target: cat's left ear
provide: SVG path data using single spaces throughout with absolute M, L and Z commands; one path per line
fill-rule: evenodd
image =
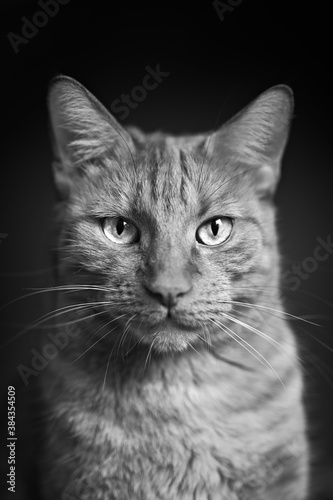
M 231 156 L 235 161 L 245 164 L 255 177 L 254 183 L 259 196 L 269 196 L 273 194 L 279 180 L 281 159 L 288 139 L 290 123 L 294 108 L 293 94 L 290 88 L 284 85 L 278 85 L 267 90 L 213 134 L 207 142 L 207 147 L 211 154 L 218 157 L 226 155 Z

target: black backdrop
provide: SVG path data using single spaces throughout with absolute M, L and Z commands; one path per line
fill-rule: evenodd
M 46 94 L 50 79 L 60 73 L 72 76 L 85 85 L 109 108 L 112 102 L 141 84 L 149 66 L 168 73 L 160 84 L 132 109 L 121 123 L 138 125 L 147 131 L 161 129 L 174 133 L 207 131 L 214 128 L 271 85 L 284 82 L 294 89 L 296 104 L 291 136 L 285 155 L 282 180 L 276 198 L 279 207 L 278 222 L 285 269 L 291 272 L 293 263 L 311 268 L 311 259 L 318 244 L 317 238 L 327 241 L 332 231 L 331 126 L 332 104 L 330 66 L 330 10 L 324 3 L 237 1 L 228 1 L 233 7 L 222 14 L 211 1 L 186 2 L 175 4 L 169 2 L 109 4 L 97 1 L 62 0 L 57 12 L 41 15 L 42 8 L 38 1 L 1 0 L 1 15 L 1 120 L 2 124 L 1 175 L 0 272 L 2 287 L 1 303 L 5 304 L 33 288 L 47 285 L 51 272 L 47 248 L 52 225 L 53 188 L 50 168 L 52 156 L 47 127 Z M 333 488 L 329 471 L 333 469 L 333 396 L 332 279 L 333 255 L 324 260 L 302 278 L 296 292 L 290 283 L 285 283 L 285 296 L 289 311 L 320 323 L 319 327 L 295 321 L 293 323 L 303 345 L 302 353 L 311 374 L 306 396 L 312 401 L 311 428 L 315 429 L 322 455 L 318 460 L 328 472 L 326 479 L 320 478 L 329 498 L 333 498 Z M 13 339 L 24 327 L 45 312 L 40 295 L 6 306 L 1 312 L 1 345 L 10 338 L 10 343 L 0 349 L 1 363 L 1 406 L 5 405 L 7 384 L 24 386 L 17 376 L 17 365 L 32 357 L 29 350 L 36 346 L 36 333 L 32 331 Z M 5 436 L 0 436 L 0 447 L 5 448 Z M 29 22 L 40 25 L 36 29 Z

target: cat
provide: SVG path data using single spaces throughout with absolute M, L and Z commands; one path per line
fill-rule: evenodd
M 55 151 L 54 176 L 59 198 L 56 227 L 57 285 L 55 338 L 60 345 L 66 335 L 70 340 L 40 375 L 46 404 L 49 409 L 40 468 L 43 496 L 48 499 L 236 500 L 306 500 L 309 496 L 309 448 L 303 400 L 303 379 L 296 342 L 280 297 L 279 255 L 273 198 L 279 179 L 281 161 L 288 137 L 293 110 L 293 93 L 283 84 L 268 89 L 215 132 L 176 137 L 160 132 L 145 134 L 135 127 L 123 127 L 85 87 L 68 76 L 58 76 L 50 86 L 48 104 Z

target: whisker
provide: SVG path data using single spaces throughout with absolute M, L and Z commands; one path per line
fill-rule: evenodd
M 72 312 L 91 308 L 97 305 L 101 305 L 101 303 L 92 302 L 94 303 L 69 305 L 48 313 L 44 315 L 30 324 L 7 341 L 5 343 L 1 344 L 0 349 L 6 346 L 21 336 L 35 328 L 39 327 L 39 325 L 48 320 L 53 319 L 61 315 Z M 80 320 L 78 317 L 76 320 L 73 320 L 73 323 Z M 63 326 L 61 323 L 56 326 Z M 65 325 L 70 323 L 71 322 L 66 322 Z M 105 304 L 109 304 L 106 301 Z
M 201 341 L 202 339 L 202 341 L 207 348 L 208 352 L 212 346 L 212 344 L 208 342 L 206 338 L 203 337 L 205 336 L 198 335 L 198 337 Z
M 328 345 L 328 344 L 321 340 L 317 337 L 303 328 L 299 327 L 300 329 L 314 340 L 319 344 L 332 353 L 333 353 L 333 348 Z
M 239 342 L 238 343 L 257 359 L 257 360 L 267 368 L 268 368 L 273 372 L 280 382 L 285 389 L 287 389 L 286 388 L 282 380 L 276 371 L 264 356 L 258 351 L 250 344 L 228 327 L 225 325 L 223 325 L 219 322 L 211 319 L 209 320 L 218 326 L 220 326 L 223 331 L 228 334 L 228 333 L 225 329 L 229 330 L 232 334 L 230 335 L 233 339 L 237 341 L 233 336 L 232 335 L 238 338 Z M 254 353 L 245 347 L 242 343 L 243 342 L 259 356 L 260 358 L 254 355 Z M 264 361 L 261 360 L 263 359 Z
M 143 337 L 139 337 L 137 341 L 137 342 L 134 343 L 126 353 L 124 357 L 126 358 L 129 353 L 138 345 L 139 345 L 142 340 L 147 336 L 145 334 Z M 139 331 L 144 320 L 142 318 L 138 327 L 138 329 Z
M 153 347 L 157 340 L 157 337 L 154 337 L 152 341 L 147 354 L 144 366 L 144 372 L 145 372 L 149 364 L 151 359 L 151 355 Z
M 333 389 L 333 373 L 329 366 L 325 363 L 309 349 L 307 349 L 307 354 L 308 364 L 310 364 L 311 362 L 312 367 L 318 372 L 330 388 Z M 315 380 L 314 377 L 308 369 L 309 376 L 310 376 L 312 380 Z
M 315 326 L 319 327 L 322 326 L 318 324 L 310 321 L 298 316 L 286 312 L 282 310 L 275 309 L 270 307 L 257 304 L 247 303 L 239 301 L 222 301 L 223 303 L 230 304 L 234 304 L 239 305 L 244 307 L 253 308 L 263 309 L 268 311 L 272 311 L 278 313 L 283 314 L 294 319 L 306 322 Z
M 105 388 L 107 375 L 111 359 L 113 352 L 113 346 L 110 351 L 110 353 L 107 361 L 106 370 L 104 376 L 102 388 L 102 393 L 103 393 Z
M 224 325 L 216 323 L 214 320 L 210 319 L 210 321 L 223 331 L 230 337 L 234 340 L 245 349 L 253 356 L 262 364 L 267 368 L 267 365 L 259 358 L 255 356 L 255 354 L 251 351 L 249 349 L 233 336 L 236 333 Z M 228 332 L 227 329 L 230 330 L 231 333 Z
M 85 354 L 91 349 L 98 343 L 102 340 L 118 327 L 118 325 L 116 325 L 113 329 L 109 331 L 101 337 L 93 344 L 87 348 L 84 352 L 77 357 L 71 364 L 73 364 L 77 361 Z M 123 314 L 113 319 L 110 323 L 118 320 L 127 315 L 125 314 Z
M 331 308 L 333 308 L 333 304 L 327 300 L 325 299 L 324 299 L 318 295 L 308 291 L 308 290 L 297 289 L 297 293 L 302 293 L 307 296 L 312 297 L 326 305 Z
M 94 318 L 101 315 L 105 314 L 105 311 L 98 311 L 100 312 L 95 312 L 89 315 L 83 316 L 84 317 L 79 316 L 75 318 L 75 319 L 60 323 L 57 322 L 56 325 L 52 324 L 48 326 L 48 328 L 59 327 L 65 327 L 68 325 L 75 324 L 82 321 L 86 321 L 87 319 Z M 90 308 L 89 306 L 88 310 Z M 41 328 L 43 327 L 38 327 Z M 44 329 L 46 328 L 45 326 Z
M 40 294 L 48 292 L 66 290 L 72 288 L 74 291 L 75 289 L 73 286 L 69 287 L 67 285 L 63 285 L 63 286 L 56 287 L 40 288 L 42 289 L 36 288 L 29 288 L 26 290 L 34 290 L 33 292 L 16 298 L 0 306 L 0 311 L 13 304 L 25 298 L 27 298 Z M 105 289 L 101 288 L 100 291 L 114 291 L 111 289 Z M 82 286 L 80 286 L 80 290 L 88 289 L 90 288 Z M 94 288 L 94 290 L 97 289 L 98 288 Z
M 118 344 L 117 355 L 119 355 L 119 351 L 122 345 L 126 338 L 127 333 L 131 325 L 131 321 L 136 317 L 136 314 L 135 314 L 129 318 L 124 326 L 124 330 L 122 335 Z
M 279 342 L 273 338 L 256 328 L 231 315 L 228 313 L 222 313 L 223 315 L 232 321 L 236 323 L 257 334 L 263 338 L 264 338 L 270 343 L 278 348 L 289 356 L 290 356 L 296 359 L 301 362 L 303 362 L 303 360 L 293 353 L 291 353 Z
M 192 344 L 191 342 L 187 342 L 187 346 L 191 348 L 192 348 L 192 350 L 196 352 L 198 355 L 204 359 L 206 358 L 196 349 L 195 348 Z
M 90 308 L 101 305 L 110 304 L 106 301 L 104 302 L 91 302 L 75 304 L 70 304 L 49 312 L 42 316 L 36 320 L 29 326 L 29 330 L 31 326 L 32 328 L 40 323 L 49 319 L 54 319 L 63 314 L 70 312 L 79 311 L 83 309 Z
M 108 320 L 107 322 L 102 324 L 98 329 L 99 330 L 94 331 L 94 332 L 90 337 L 88 341 L 90 342 L 92 339 L 98 335 L 98 333 L 108 326 L 113 322 L 113 318 L 111 318 L 109 322 Z
M 303 370 L 308 371 L 304 366 L 306 364 L 304 359 L 303 359 L 293 352 L 289 352 L 284 346 L 273 338 L 256 328 L 242 321 L 238 318 L 236 318 L 228 313 L 223 313 L 226 317 L 237 324 L 238 324 L 257 334 L 279 349 L 279 350 L 284 352 L 291 358 L 300 362 L 303 366 Z
M 107 374 L 111 358 L 112 358 L 113 352 L 116 345 L 116 343 L 114 343 L 110 351 L 110 352 L 107 363 L 106 370 L 104 377 L 103 385 L 102 388 L 102 392 L 104 392 L 104 388 L 105 388 Z M 115 320 L 113 319 L 112 319 L 105 324 L 104 324 L 90 337 L 89 342 L 102 330 L 112 323 Z M 112 329 L 107 333 L 112 333 L 116 328 Z

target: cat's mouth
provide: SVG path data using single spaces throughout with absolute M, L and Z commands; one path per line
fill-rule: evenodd
M 198 322 L 190 321 L 185 317 L 178 316 L 171 314 L 166 314 L 163 318 L 154 316 L 143 322 L 139 321 L 134 324 L 132 330 L 135 335 L 140 338 L 140 343 L 149 345 L 158 352 L 183 351 L 191 344 L 198 342 L 198 337 L 201 327 Z
M 151 313 L 147 319 L 144 323 L 149 327 L 154 329 L 159 328 L 174 329 L 178 329 L 184 331 L 194 331 L 200 328 L 198 321 L 188 314 L 177 311 L 169 310 L 164 313 L 157 312 L 155 313 Z
M 170 315 L 168 315 L 164 321 L 161 324 L 167 328 L 174 329 L 178 329 L 186 331 L 194 331 L 199 329 L 198 325 L 193 323 L 191 324 L 188 323 L 177 319 Z

